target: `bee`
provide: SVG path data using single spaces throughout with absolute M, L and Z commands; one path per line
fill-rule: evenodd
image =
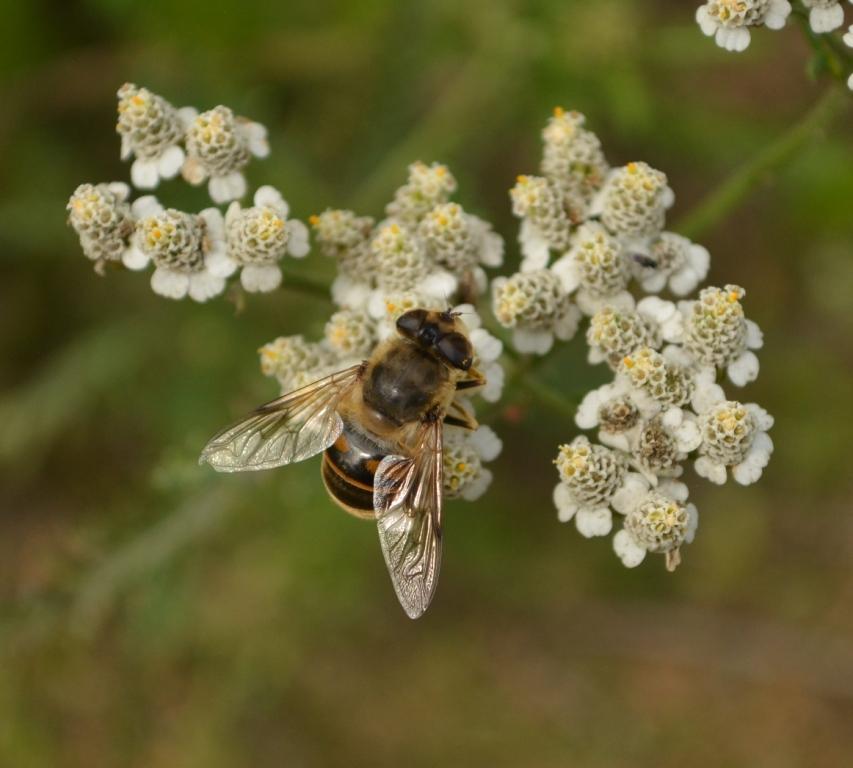
M 474 350 L 458 313 L 418 308 L 403 313 L 396 322 L 397 335 L 379 344 L 367 360 L 314 382 L 257 408 L 245 419 L 221 431 L 206 444 L 199 460 L 222 472 L 269 469 L 301 461 L 322 452 L 322 478 L 332 501 L 352 515 L 377 521 L 381 548 L 397 596 L 408 617 L 417 618 L 425 612 L 435 594 L 442 554 L 443 460 L 443 425 L 448 424 L 474 431 L 478 423 L 460 403 L 456 394 L 485 385 L 485 377 L 473 367 Z

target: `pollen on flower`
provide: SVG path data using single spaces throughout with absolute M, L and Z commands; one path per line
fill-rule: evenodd
M 564 209 L 561 190 L 545 177 L 519 176 L 518 182 L 510 192 L 514 214 L 529 221 L 552 248 L 564 248 L 568 246 L 571 233 L 572 222 Z
M 634 539 L 650 552 L 659 553 L 671 552 L 679 548 L 687 539 L 691 524 L 691 515 L 688 507 L 658 492 L 650 492 L 646 498 L 626 516 L 625 527 Z
M 139 158 L 146 160 L 160 157 L 167 148 L 177 145 L 183 139 L 183 125 L 175 108 L 160 96 L 128 82 L 118 90 L 118 120 L 116 128 L 125 143 L 128 153 L 132 151 Z
M 358 310 L 344 310 L 335 312 L 325 326 L 325 337 L 332 350 L 342 359 L 346 359 L 366 356 L 372 349 L 376 341 L 373 321 L 366 312 Z
M 707 456 L 714 462 L 728 466 L 736 465 L 743 460 L 753 441 L 757 428 L 754 418 L 746 407 L 737 401 L 726 401 L 716 405 L 700 417 L 700 428 L 703 441 L 699 452 Z
M 248 138 L 239 132 L 237 122 L 233 112 L 230 108 L 220 105 L 197 116 L 188 130 L 186 139 L 189 156 L 200 163 L 207 175 L 214 176 L 223 176 L 242 169 L 248 163 L 251 156 Z
M 702 290 L 697 301 L 693 304 L 685 325 L 685 346 L 701 363 L 721 367 L 728 366 L 746 350 L 747 328 L 743 308 L 740 302 L 746 292 L 738 286 L 728 285 L 723 288 L 709 287 Z
M 666 175 L 643 162 L 633 162 L 613 172 L 604 187 L 600 203 L 601 211 L 601 221 L 608 230 L 617 235 L 642 238 L 655 235 L 663 229 L 666 209 L 671 203 L 671 192 L 668 187 Z
M 135 228 L 130 206 L 127 202 L 128 188 L 122 184 L 82 184 L 74 192 L 68 202 L 69 222 L 79 236 L 81 246 L 85 255 L 99 266 L 108 261 L 119 261 L 128 244 L 128 240 Z
M 289 234 L 284 217 L 278 212 L 269 206 L 256 206 L 248 208 L 230 211 L 226 219 L 226 232 L 229 254 L 239 265 L 260 264 L 266 265 L 277 263 L 285 254 L 288 244 Z
M 554 462 L 560 475 L 561 480 L 569 489 L 572 496 L 578 503 L 588 505 L 607 505 L 612 497 L 623 481 L 626 469 L 624 463 L 616 452 L 601 445 L 591 444 L 586 437 L 579 436 L 570 443 L 560 446 L 558 455 Z
M 167 209 L 161 213 L 145 218 L 137 223 L 137 245 L 157 266 L 182 272 L 195 272 L 202 270 L 204 259 L 203 245 L 204 227 L 199 217 L 174 209 Z
M 319 343 L 306 341 L 302 335 L 280 337 L 264 345 L 259 350 L 261 372 L 266 376 L 275 377 L 279 382 L 283 392 L 297 388 L 298 384 L 307 383 L 319 377 L 319 371 L 333 362 L 333 356 Z
M 428 165 L 422 162 L 416 162 L 409 166 L 408 182 L 396 191 L 394 199 L 386 208 L 387 215 L 407 226 L 415 226 L 422 217 L 437 205 L 448 201 L 449 197 L 456 189 L 456 180 L 445 165 L 438 163 Z
M 625 367 L 632 367 L 634 362 L 630 357 L 634 350 L 641 346 L 657 347 L 660 341 L 653 329 L 640 315 L 632 311 L 621 311 L 611 307 L 604 307 L 593 315 L 587 333 L 587 339 L 589 346 L 597 351 L 615 367 L 628 356 L 631 363 L 624 363 Z
M 556 276 L 547 269 L 534 272 L 524 272 L 515 274 L 505 282 L 496 285 L 494 299 L 495 316 L 504 327 L 512 328 L 518 325 L 534 328 L 542 328 L 551 325 L 556 317 L 563 311 L 568 299 Z
M 662 354 L 647 346 L 636 349 L 631 355 L 622 358 L 621 372 L 627 376 L 633 386 L 644 391 L 657 402 L 669 406 L 682 406 L 690 400 L 693 390 L 693 379 L 683 367 L 666 361 Z
M 376 282 L 381 289 L 388 292 L 405 291 L 411 287 L 419 285 L 427 276 L 429 272 L 428 261 L 421 242 L 413 233 L 394 223 L 382 227 L 371 242 L 372 257 L 376 268 Z

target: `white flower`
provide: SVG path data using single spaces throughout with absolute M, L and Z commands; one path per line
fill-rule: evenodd
M 541 166 L 542 173 L 563 192 L 564 207 L 570 211 L 570 218 L 581 220 L 589 201 L 602 185 L 609 170 L 598 137 L 592 132 L 585 128 L 585 117 L 581 113 L 556 107 L 542 134 L 544 148 Z
M 663 300 L 656 296 L 648 296 L 638 302 L 636 308 L 637 314 L 644 318 L 646 322 L 657 329 L 662 339 L 667 342 L 676 343 L 683 341 L 684 327 L 684 318 L 677 305 L 672 302 Z
M 282 273 L 278 263 L 287 253 L 297 259 L 303 257 L 309 252 L 307 227 L 300 221 L 288 218 L 289 206 L 278 191 L 270 186 L 261 186 L 255 194 L 253 207 L 243 209 L 238 202 L 232 202 L 225 215 L 227 251 L 221 258 L 222 263 L 217 265 L 218 273 L 227 276 L 240 269 L 241 284 L 248 292 L 268 292 L 276 289 L 281 283 Z
M 327 368 L 332 365 L 339 369 L 340 365 L 331 351 L 324 343 L 308 342 L 300 335 L 280 337 L 266 344 L 259 349 L 261 371 L 265 376 L 276 377 L 284 395 L 321 377 Z
M 853 48 L 853 25 L 850 25 L 847 32 L 844 35 L 842 39 L 846 46 Z
M 699 450 L 700 455 L 694 466 L 697 473 L 717 484 L 724 484 L 729 467 L 736 482 L 745 485 L 757 482 L 773 451 L 773 443 L 767 432 L 773 426 L 773 419 L 764 409 L 753 403 L 744 405 L 735 401 L 721 401 L 699 415 L 699 424 L 702 440 Z
M 664 227 L 666 210 L 674 203 L 674 193 L 668 185 L 666 175 L 643 162 L 632 162 L 621 168 L 613 169 L 609 174 L 603 188 L 592 203 L 591 214 L 600 216 L 603 224 L 610 232 L 622 238 L 626 247 L 644 249 L 650 237 L 657 236 Z
M 172 209 L 160 210 L 138 221 L 134 241 L 134 248 L 127 256 L 125 263 L 133 269 L 143 269 L 150 259 L 156 266 L 151 278 L 153 292 L 168 298 L 179 299 L 188 295 L 196 301 L 203 302 L 221 293 L 226 285 L 222 265 L 226 262 L 224 224 L 221 213 L 215 208 L 202 210 L 197 216 Z
M 844 12 L 839 0 L 803 0 L 804 7 L 810 9 L 809 16 L 809 20 L 811 28 L 814 32 L 818 34 L 830 32 L 842 26 L 844 22 Z
M 714 36 L 718 46 L 730 51 L 744 51 L 750 43 L 750 32 L 748 27 L 763 25 L 770 29 L 782 29 L 792 8 L 788 0 L 709 0 L 697 9 L 696 19 L 703 33 L 708 36 Z
M 626 567 L 632 568 L 638 566 L 645 558 L 647 552 L 665 553 L 667 570 L 674 570 L 680 562 L 679 550 L 683 544 L 693 542 L 698 524 L 698 513 L 695 505 L 686 503 L 688 490 L 683 484 L 672 481 L 663 482 L 652 490 L 641 476 L 630 474 L 626 480 L 623 488 L 613 500 L 613 507 L 626 517 L 624 527 L 613 538 L 614 551 Z
M 635 348 L 631 354 L 624 356 L 618 367 L 618 372 L 628 380 L 632 387 L 643 392 L 662 406 L 683 406 L 691 400 L 694 386 L 693 375 L 685 368 L 666 359 L 664 355 L 648 346 Z
M 414 228 L 425 215 L 438 204 L 445 203 L 456 189 L 456 181 L 446 165 L 438 163 L 427 165 L 422 162 L 415 162 L 408 167 L 408 182 L 396 190 L 394 200 L 385 207 L 387 216 L 407 228 Z
M 607 535 L 612 527 L 611 501 L 625 479 L 625 464 L 618 453 L 601 445 L 591 444 L 586 437 L 578 436 L 571 444 L 563 445 L 555 462 L 562 481 L 555 487 L 553 496 L 560 522 L 567 522 L 573 518 L 578 530 L 585 538 Z
M 134 185 L 141 189 L 154 189 L 161 178 L 168 179 L 178 174 L 186 156 L 180 145 L 188 122 L 195 116 L 195 110 L 191 108 L 176 109 L 164 99 L 146 89 L 127 83 L 118 90 L 118 112 L 117 131 L 121 136 L 121 156 L 123 160 L 135 154 L 136 158 L 131 167 L 131 178 Z
M 624 257 L 621 244 L 597 222 L 589 222 L 580 226 L 572 237 L 570 250 L 552 265 L 552 270 L 561 280 L 564 290 L 570 294 L 577 291 L 575 298 L 581 311 L 590 316 L 604 305 L 633 308 L 633 300 L 626 289 L 629 278 L 628 266 Z
M 456 427 L 447 427 L 444 432 L 443 461 L 443 479 L 445 495 L 449 498 L 460 498 L 470 501 L 475 501 L 483 495 L 493 480 L 492 472 L 482 465 L 494 460 L 502 451 L 502 441 L 490 427 L 481 425 L 473 432 Z
M 572 223 L 564 208 L 562 192 L 558 186 L 546 178 L 526 175 L 519 175 L 515 186 L 510 191 L 513 213 L 523 220 L 519 238 L 525 260 L 528 264 L 522 268 L 524 272 L 543 268 L 547 265 L 549 249 L 563 250 L 569 245 Z
M 491 225 L 475 216 L 468 214 L 456 203 L 441 203 L 434 208 L 420 221 L 418 232 L 428 256 L 433 263 L 442 267 L 461 278 L 477 270 L 481 271 L 479 265 L 498 266 L 502 263 L 504 246 L 502 238 L 491 229 Z
M 593 364 L 606 361 L 615 371 L 625 356 L 642 346 L 656 348 L 660 346 L 660 335 L 657 327 L 636 312 L 608 306 L 596 312 L 592 317 L 587 333 L 587 342 L 589 346 L 588 361 Z
M 555 337 L 561 340 L 569 340 L 577 330 L 580 313 L 563 289 L 559 278 L 549 270 L 541 270 L 534 272 L 519 272 L 509 278 L 501 277 L 492 281 L 492 304 L 493 312 L 499 323 L 505 327 L 513 329 L 513 342 L 518 352 L 544 354 L 550 350 Z
M 246 192 L 246 181 L 242 171 L 253 155 L 260 158 L 266 157 L 269 153 L 265 127 L 244 118 L 237 118 L 228 107 L 219 106 L 196 116 L 188 127 L 186 134 L 187 157 L 182 170 L 183 176 L 189 183 L 197 185 L 209 178 L 208 191 L 213 201 L 220 204 L 243 197 Z
M 130 191 L 128 186 L 119 181 L 107 184 L 83 184 L 77 187 L 68 202 L 69 223 L 78 234 L 80 243 L 85 256 L 95 262 L 95 270 L 102 273 L 105 263 L 122 260 L 129 247 L 129 243 L 135 224 L 132 208 L 127 202 Z
M 550 247 L 547 240 L 540 230 L 527 218 L 523 218 L 519 228 L 518 240 L 523 257 L 520 267 L 520 271 L 525 272 L 537 271 L 547 267 L 550 259 Z
M 647 254 L 636 254 L 642 258 L 632 259 L 632 270 L 643 290 L 649 293 L 656 293 L 667 287 L 674 295 L 683 296 L 690 294 L 706 277 L 710 262 L 710 255 L 705 247 L 690 242 L 687 238 L 670 232 L 663 232 L 651 243 Z
M 757 377 L 759 370 L 758 358 L 752 350 L 762 348 L 763 337 L 759 326 L 746 318 L 740 301 L 745 295 L 744 289 L 734 285 L 727 285 L 723 288 L 709 287 L 702 290 L 697 301 L 680 303 L 679 307 L 684 317 L 684 344 L 699 366 L 713 366 L 726 370 L 729 379 L 737 386 L 743 386 Z
M 376 323 L 364 310 L 344 309 L 332 315 L 325 327 L 325 334 L 326 342 L 340 359 L 363 358 L 369 354 L 376 342 Z
M 605 445 L 629 453 L 645 418 L 655 415 L 660 409 L 659 405 L 646 396 L 639 397 L 624 377 L 618 376 L 615 380 L 587 393 L 576 411 L 575 420 L 578 427 L 587 431 L 599 427 L 598 440 Z

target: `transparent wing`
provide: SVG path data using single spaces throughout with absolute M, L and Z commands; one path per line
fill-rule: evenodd
M 442 555 L 442 423 L 440 419 L 423 424 L 416 448 L 411 458 L 395 455 L 385 457 L 377 469 L 374 480 L 374 503 L 381 546 L 398 599 L 409 617 L 415 619 L 422 615 L 430 604 L 436 588 Z
M 300 461 L 323 451 L 337 439 L 344 427 L 336 409 L 340 399 L 358 381 L 363 365 L 358 365 L 333 374 L 261 406 L 247 418 L 225 429 L 212 438 L 203 449 L 199 461 L 210 464 L 217 471 L 230 472 L 268 469 Z

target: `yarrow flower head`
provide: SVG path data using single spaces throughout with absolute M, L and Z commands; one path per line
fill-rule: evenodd
M 693 378 L 688 370 L 678 364 L 667 361 L 662 354 L 647 346 L 637 348 L 633 353 L 623 357 L 618 371 L 627 378 L 632 386 L 644 392 L 656 402 L 663 406 L 682 406 L 690 401 L 693 390 Z
M 531 271 L 547 266 L 551 249 L 563 249 L 568 246 L 573 222 L 569 217 L 563 205 L 563 194 L 556 184 L 543 177 L 521 175 L 510 192 L 513 213 L 523 220 L 519 238 L 524 258 L 522 269 Z
M 623 238 L 630 243 L 642 243 L 661 232 L 664 226 L 666 211 L 674 202 L 674 195 L 667 183 L 666 175 L 643 162 L 634 162 L 611 171 L 602 190 L 593 204 L 593 213 L 599 214 L 604 225 L 610 232 Z
M 584 217 L 587 203 L 601 187 L 609 169 L 603 153 L 600 140 L 593 132 L 585 128 L 585 116 L 578 112 L 565 110 L 557 106 L 542 133 L 544 147 L 541 169 L 543 174 L 562 190 L 564 207 L 570 212 L 570 218 L 577 219 Z
M 69 222 L 79 236 L 81 246 L 85 256 L 95 262 L 95 270 L 102 271 L 106 262 L 120 262 L 124 253 L 129 248 L 129 239 L 134 230 L 135 222 L 128 199 L 130 191 L 127 185 L 119 182 L 108 184 L 82 184 L 75 191 L 68 202 Z
M 445 495 L 449 498 L 462 498 L 468 501 L 475 501 L 483 495 L 492 482 L 493 473 L 483 465 L 492 461 L 501 453 L 503 443 L 489 426 L 479 426 L 474 432 L 452 427 L 446 428 L 443 449 L 443 483 Z
M 579 532 L 586 537 L 608 535 L 612 526 L 612 516 L 610 502 L 623 483 L 626 471 L 625 463 L 617 452 L 603 446 L 591 444 L 586 437 L 578 436 L 572 443 L 561 446 L 555 464 L 560 476 L 560 483 L 554 488 L 554 499 L 559 519 L 564 522 L 574 519 Z
M 545 354 L 550 350 L 555 336 L 562 340 L 569 340 L 577 330 L 580 313 L 564 290 L 558 277 L 551 270 L 543 269 L 535 271 L 517 273 L 509 278 L 496 278 L 492 283 L 494 312 L 499 323 L 505 327 L 513 329 L 514 344 L 519 351 Z
M 266 292 L 275 290 L 283 279 L 279 263 L 286 254 L 302 259 L 309 251 L 307 226 L 295 219 L 288 219 L 289 207 L 277 190 L 267 185 L 258 189 L 254 197 L 254 206 L 242 209 L 238 202 L 232 202 L 225 215 L 227 254 L 230 266 L 226 268 L 230 275 L 239 268 L 241 284 L 248 292 Z
M 789 0 L 709 0 L 697 9 L 696 20 L 705 35 L 714 37 L 718 46 L 730 51 L 743 51 L 750 45 L 750 27 L 764 26 L 773 30 L 781 29 L 785 24 L 792 9 Z
M 261 370 L 264 375 L 276 378 L 283 394 L 304 386 L 321 377 L 325 371 L 334 361 L 334 355 L 324 344 L 317 342 L 307 342 L 302 335 L 296 335 L 278 338 L 264 345 L 258 350 Z
M 756 378 L 759 370 L 758 359 L 752 350 L 760 348 L 764 343 L 760 328 L 753 322 L 745 318 L 741 300 L 746 295 L 743 288 L 733 285 L 728 285 L 723 288 L 709 287 L 701 290 L 698 301 L 684 303 L 681 308 L 684 315 L 684 347 L 699 364 L 725 369 L 731 381 L 740 387 Z
M 767 432 L 773 424 L 773 419 L 765 411 L 755 404 L 744 404 L 734 401 L 724 401 L 716 404 L 700 415 L 699 424 L 702 440 L 699 450 L 700 456 L 695 463 L 696 473 L 719 485 L 726 481 L 726 469 L 730 469 L 735 480 L 744 485 L 756 482 L 760 477 L 773 450 L 773 443 Z
M 371 244 L 374 231 L 374 220 L 369 217 L 357 216 L 353 211 L 329 209 L 318 215 L 311 216 L 309 221 L 315 232 L 318 245 L 323 254 L 336 260 L 338 275 L 332 284 L 331 293 L 336 304 L 343 307 L 357 307 L 365 305 L 375 284 L 375 272 Z
M 421 220 L 418 232 L 424 243 L 428 256 L 434 263 L 461 278 L 467 275 L 477 275 L 482 286 L 487 279 L 480 265 L 496 267 L 501 265 L 503 258 L 503 239 L 493 231 L 487 222 L 465 212 L 459 204 L 450 202 L 437 205 Z
M 128 82 L 118 90 L 118 119 L 116 129 L 121 136 L 121 158 L 125 159 L 131 156 L 137 157 L 131 167 L 131 176 L 134 186 L 141 189 L 154 189 L 161 178 L 168 179 L 177 175 L 186 159 L 182 145 L 187 124 L 196 115 L 193 108 L 177 109 L 160 96 Z
M 643 561 L 647 552 L 665 554 L 667 570 L 673 571 L 681 563 L 680 549 L 683 544 L 692 542 L 698 525 L 698 512 L 694 504 L 686 503 L 686 489 L 681 483 L 667 483 L 651 490 L 642 479 L 635 475 L 629 478 L 620 494 L 614 501 L 614 506 L 625 516 L 624 527 L 614 536 L 613 543 L 614 551 L 626 567 L 635 567 Z
M 161 209 L 137 221 L 133 250 L 125 259 L 126 265 L 136 269 L 143 269 L 150 260 L 156 266 L 151 278 L 151 286 L 155 293 L 168 298 L 179 299 L 188 295 L 196 301 L 203 302 L 223 292 L 228 268 L 225 253 L 224 221 L 218 209 L 206 209 L 198 215 L 187 214 L 177 209 Z
M 362 310 L 343 309 L 333 314 L 325 326 L 325 338 L 328 345 L 341 360 L 355 360 L 366 357 L 372 350 L 376 342 L 376 330 L 375 323 L 368 313 Z
M 621 310 L 607 306 L 593 314 L 587 333 L 587 342 L 589 346 L 589 361 L 594 364 L 605 361 L 615 370 L 625 357 L 641 346 L 656 348 L 660 345 L 660 337 L 657 329 L 638 313 L 632 310 Z
M 586 314 L 592 314 L 605 303 L 631 304 L 632 300 L 626 290 L 630 276 L 628 264 L 619 241 L 610 235 L 602 225 L 596 222 L 587 222 L 579 227 L 573 236 L 570 250 L 552 265 L 552 270 L 560 277 L 567 294 L 577 291 L 576 298 L 579 308 Z
M 408 182 L 396 191 L 394 199 L 386 208 L 387 216 L 406 226 L 415 226 L 421 218 L 437 205 L 448 201 L 450 196 L 457 188 L 456 180 L 445 165 L 438 163 L 428 165 L 418 161 L 409 166 Z
M 183 166 L 183 176 L 189 183 L 197 185 L 209 179 L 208 190 L 212 200 L 217 203 L 223 203 L 243 197 L 246 193 L 246 181 L 242 171 L 253 155 L 260 158 L 265 157 L 269 154 L 266 129 L 258 123 L 236 117 L 230 107 L 218 106 L 196 116 L 189 126 L 186 135 L 187 158 Z

